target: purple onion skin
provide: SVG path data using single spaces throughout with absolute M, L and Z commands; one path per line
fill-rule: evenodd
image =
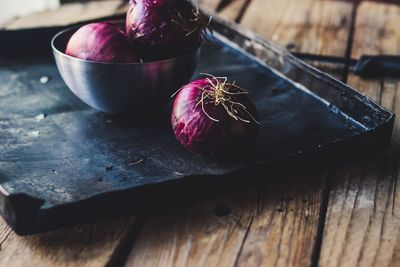
M 158 60 L 175 57 L 181 55 L 198 47 L 201 42 L 202 28 L 196 20 L 195 9 L 189 0 L 131 0 L 126 19 L 126 30 L 129 37 L 140 49 L 141 54 L 146 61 Z
M 82 26 L 73 34 L 68 43 L 65 53 L 71 56 L 82 59 L 91 61 L 107 63 L 129 63 L 138 62 L 138 58 L 132 45 L 124 32 L 124 25 L 122 22 L 113 21 L 107 22 L 93 23 Z
M 248 115 L 242 113 L 242 117 L 249 120 L 249 122 L 238 121 L 231 117 L 221 105 L 216 105 L 212 103 L 206 104 L 204 108 L 208 115 L 219 122 L 211 120 L 202 110 L 201 104 L 197 105 L 201 98 L 202 92 L 201 87 L 207 90 L 212 90 L 207 79 L 200 79 L 190 83 L 182 88 L 176 96 L 173 105 L 171 120 L 173 130 L 176 137 L 184 147 L 196 154 L 221 160 L 234 158 L 237 159 L 244 155 L 237 154 L 249 149 L 259 130 L 259 116 L 256 107 L 246 95 L 237 96 L 234 100 L 243 104 L 255 119 L 253 119 Z

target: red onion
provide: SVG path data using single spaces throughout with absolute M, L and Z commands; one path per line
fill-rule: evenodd
M 66 53 L 71 56 L 90 61 L 114 63 L 124 63 L 137 62 L 138 60 L 133 47 L 124 32 L 124 26 L 123 22 L 113 21 L 109 22 L 92 23 L 81 27 L 74 33 L 67 44 Z
M 193 6 L 189 0 L 130 0 L 130 6 L 127 13 L 126 24 L 126 30 L 129 37 L 138 45 L 145 60 L 152 60 L 163 59 L 177 56 L 196 48 L 200 44 L 205 23 L 202 22 L 198 9 Z
M 193 152 L 204 156 L 221 157 L 248 147 L 251 141 L 255 139 L 259 129 L 259 118 L 257 110 L 255 106 L 247 96 L 248 92 L 232 83 L 228 83 L 226 78 L 218 78 L 213 77 L 196 80 L 190 83 L 180 89 L 174 101 L 171 120 L 174 133 L 176 137 L 182 145 Z

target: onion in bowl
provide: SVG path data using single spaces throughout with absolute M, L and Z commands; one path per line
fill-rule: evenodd
M 203 33 L 206 25 L 202 19 L 199 10 L 188 0 L 130 0 L 130 6 L 127 13 L 126 22 L 126 31 L 128 36 L 140 50 L 145 61 L 157 60 L 175 57 L 185 53 L 198 47 L 201 42 Z
M 129 63 L 138 62 L 138 56 L 134 48 L 124 32 L 124 26 L 123 22 L 117 21 L 111 21 L 107 22 L 91 23 L 81 27 L 73 34 L 68 43 L 65 53 L 68 55 L 78 58 L 91 61 L 109 63 Z

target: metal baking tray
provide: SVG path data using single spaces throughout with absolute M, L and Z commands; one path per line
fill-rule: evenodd
M 167 110 L 163 121 L 152 123 L 134 122 L 100 113 L 86 106 L 70 92 L 60 77 L 50 52 L 48 40 L 59 28 L 36 29 L 45 45 L 36 40 L 37 53 L 23 53 L 23 43 L 34 35 L 35 30 L 0 32 L 0 127 L 0 213 L 11 227 L 19 234 L 30 234 L 88 221 L 141 207 L 150 200 L 162 202 L 172 195 L 180 195 L 174 185 L 205 184 L 210 187 L 219 180 L 229 183 L 230 174 L 243 170 L 284 162 L 295 157 L 325 151 L 339 154 L 338 150 L 363 149 L 388 145 L 394 122 L 394 115 L 347 85 L 297 59 L 282 48 L 214 15 L 210 26 L 213 32 L 203 46 L 195 78 L 201 73 L 209 73 L 218 76 L 226 76 L 250 92 L 261 116 L 261 130 L 248 157 L 221 163 L 199 157 L 187 151 L 175 140 L 169 122 L 169 115 Z M 45 47 L 45 53 L 40 53 L 40 47 Z

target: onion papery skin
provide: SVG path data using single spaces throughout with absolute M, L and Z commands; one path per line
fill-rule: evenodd
M 201 104 L 198 104 L 202 96 L 203 90 L 213 90 L 209 79 L 200 79 L 190 83 L 182 88 L 177 94 L 173 104 L 171 119 L 172 127 L 177 140 L 186 148 L 196 154 L 203 156 L 219 159 L 239 158 L 241 155 L 236 154 L 247 150 L 256 137 L 259 130 L 259 116 L 256 108 L 247 95 L 239 95 L 235 97 L 235 101 L 242 103 L 246 108 L 252 117 L 246 113 L 241 114 L 241 117 L 251 122 L 245 122 L 235 119 L 229 115 L 222 105 L 217 105 L 210 103 L 204 105 L 204 110 L 208 113 L 208 117 L 203 110 Z M 219 121 L 213 121 L 210 117 Z M 229 90 L 233 88 L 225 88 Z
M 149 61 L 160 60 L 179 56 L 197 48 L 201 44 L 203 30 L 204 28 L 201 24 L 197 11 L 190 1 L 186 0 L 131 0 L 126 19 L 126 30 L 129 37 L 139 49 L 142 57 L 145 61 Z
M 131 63 L 138 62 L 138 58 L 134 48 L 124 32 L 125 26 L 123 22 L 115 21 L 110 21 L 108 22 L 91 23 L 81 27 L 73 34 L 68 43 L 65 53 L 68 55 L 85 60 L 107 63 Z

